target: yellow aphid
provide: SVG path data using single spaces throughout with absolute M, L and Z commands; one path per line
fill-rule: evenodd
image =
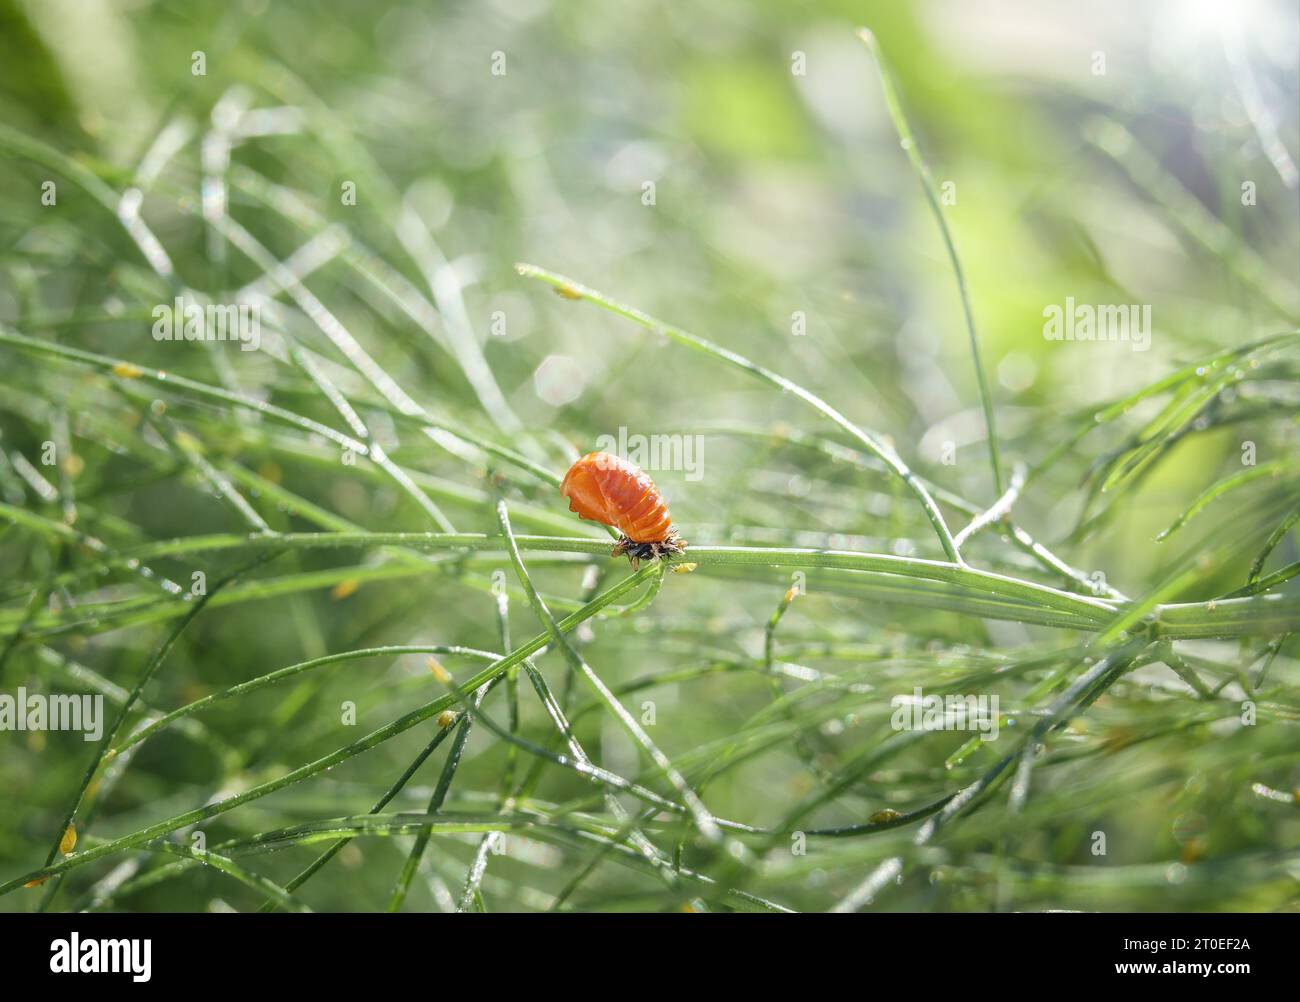
M 436 658 L 430 656 L 427 660 L 427 666 L 436 679 L 443 684 L 449 684 L 452 680 L 452 676 L 441 664 Z
M 48 879 L 48 875 L 33 879 L 24 884 L 24 888 L 33 888 L 43 885 Z
M 445 729 L 453 725 L 458 718 L 458 712 L 451 710 L 444 710 L 437 715 L 436 722 L 440 728 Z
M 554 287 L 554 292 L 563 298 L 571 300 L 578 300 L 583 298 L 583 294 L 578 289 L 568 283 Z
M 791 604 L 800 593 L 797 586 L 792 586 L 785 594 L 784 601 L 786 605 Z
M 896 821 L 902 816 L 899 812 L 891 808 L 884 808 L 872 814 L 869 819 L 870 824 L 883 824 Z
M 691 573 L 698 567 L 698 563 L 692 562 L 674 564 L 671 568 L 672 572 L 676 574 L 680 574 Z
M 333 600 L 338 601 L 348 598 L 358 590 L 359 586 L 359 582 L 354 579 L 346 579 L 335 585 L 331 592 L 331 596 Z
M 144 370 L 133 364 L 128 362 L 118 362 L 112 368 L 112 372 L 119 377 L 127 379 L 134 379 L 139 378 L 144 374 Z
M 66 856 L 70 855 L 74 852 L 77 841 L 77 835 L 75 824 L 69 824 L 62 837 L 59 846 L 59 851 Z

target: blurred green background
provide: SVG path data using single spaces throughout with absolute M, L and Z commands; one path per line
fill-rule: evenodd
M 182 3 L 0 0 L 0 323 L 9 329 L 216 384 L 345 427 L 284 355 L 153 341 L 149 310 L 175 293 L 79 172 L 142 196 L 142 216 L 184 286 L 220 299 L 262 280 L 266 269 L 204 219 L 226 214 L 279 261 L 324 248 L 302 273 L 307 287 L 419 405 L 451 426 L 516 449 L 558 472 L 603 433 L 702 435 L 704 479 L 654 471 L 690 541 L 823 546 L 940 556 L 914 505 L 883 478 L 792 450 L 769 430 L 829 431 L 796 401 L 517 275 L 515 261 L 536 262 L 696 332 L 784 374 L 884 436 L 923 475 L 984 508 L 996 499 L 961 304 L 943 242 L 890 119 L 872 58 L 853 31 L 869 25 L 889 61 L 963 258 L 1008 471 L 1019 461 L 1035 470 L 1016 518 L 1073 565 L 1138 598 L 1201 552 L 1199 577 L 1161 600 L 1203 601 L 1237 588 L 1268 533 L 1297 504 L 1295 343 L 1205 412 L 1113 506 L 1087 476 L 1131 440 L 1135 425 L 1108 425 L 1072 446 L 1096 410 L 1211 354 L 1297 325 L 1300 205 L 1293 161 L 1300 146 L 1300 21 L 1293 3 L 774 2 Z M 914 859 L 878 907 L 906 909 L 1067 908 L 1296 908 L 1299 871 L 1296 759 L 1297 649 L 1273 650 L 1273 732 L 1221 736 L 1237 704 L 1209 713 L 1164 665 L 1072 727 L 1064 753 L 1018 820 L 1000 799 Z M 66 485 L 76 484 L 77 526 L 116 549 L 179 536 L 248 530 L 248 523 L 146 418 L 154 396 L 167 399 L 166 422 L 227 474 L 229 461 L 369 530 L 436 529 L 379 470 L 343 468 L 333 447 L 235 412 L 0 347 L 0 435 L 8 504 L 67 521 Z M 720 816 L 773 825 L 818 783 L 882 739 L 890 694 L 1006 667 L 1005 707 L 1030 698 L 1041 676 L 1008 664 L 1083 641 L 1078 635 L 812 589 L 781 621 L 790 663 L 831 666 L 871 687 L 808 715 L 816 769 L 785 739 L 707 783 L 704 799 Z M 281 558 L 274 573 L 321 572 L 321 586 L 204 611 L 143 695 L 163 711 L 307 657 L 389 642 L 500 647 L 493 597 L 451 572 L 384 579 L 391 553 L 329 550 Z M 99 809 L 93 832 L 108 838 L 283 774 L 437 695 L 420 656 L 326 669 L 202 714 L 202 734 L 167 733 L 145 745 Z M 25 527 L 0 534 L 5 688 L 68 685 L 68 659 L 129 690 L 171 623 L 74 614 L 78 605 L 152 594 L 130 574 L 47 597 L 51 620 L 19 629 L 41 581 L 86 560 Z M 592 666 L 613 684 L 673 668 L 762 659 L 764 627 L 791 578 L 779 570 L 732 579 L 670 578 L 654 607 L 583 636 Z M 0 735 L 0 879 L 41 863 L 92 748 L 70 735 Z M 419 728 L 327 774 L 213 820 L 208 842 L 366 810 L 428 738 Z M 280 295 L 282 323 L 321 356 L 396 461 L 446 490 L 488 491 L 486 455 L 419 436 L 358 379 L 298 305 Z M 744 732 L 772 699 L 766 678 L 729 672 L 656 688 L 655 741 L 676 757 Z M 858 823 L 885 806 L 905 811 L 989 767 L 997 746 L 952 764 L 960 736 L 936 735 L 817 810 L 820 825 Z M 777 859 L 753 889 L 791 908 L 828 908 L 910 840 L 904 829 Z M 512 836 L 482 884 L 491 910 L 545 908 L 588 855 Z M 357 840 L 302 895 L 316 909 L 382 909 L 408 840 Z M 1043 309 L 1067 301 L 1151 306 L 1151 348 L 1046 341 Z M 212 871 L 189 871 L 110 903 L 129 909 L 251 908 L 257 895 Z M 1208 486 L 1237 470 L 1245 441 L 1292 473 L 1208 514 L 1163 547 L 1153 539 Z M 436 837 L 407 905 L 435 909 L 455 899 L 478 839 Z M 507 750 L 478 728 L 453 787 L 453 808 L 494 806 Z M 603 865 L 565 907 L 663 907 L 659 883 Z M 595 762 L 634 775 L 637 753 L 607 717 L 591 712 L 578 730 Z M 1265 651 L 1261 641 L 1210 641 L 1191 653 L 1229 685 Z M 552 516 L 518 531 L 582 534 L 555 490 L 525 479 L 510 497 Z M 45 499 L 19 467 L 53 437 L 77 457 Z M 573 561 L 537 570 L 545 594 L 578 597 L 584 568 Z M 87 903 L 110 861 L 75 870 L 53 907 Z M 460 531 L 495 531 L 490 507 L 471 499 L 443 506 Z M 274 530 L 318 528 L 239 482 Z M 318 846 L 250 861 L 278 882 L 298 871 Z M 435 780 L 439 752 L 391 809 L 422 810 Z M 437 310 L 413 316 L 362 278 L 367 271 Z M 587 789 L 558 770 L 538 790 L 554 803 Z M 509 612 L 516 644 L 539 629 L 519 592 Z M 502 397 L 492 406 L 466 368 L 480 352 Z M 1269 568 L 1296 560 L 1294 532 L 1280 541 Z M 3 909 L 33 908 L 42 890 L 0 898 Z M 558 690 L 565 663 L 554 651 L 540 662 Z M 973 548 L 977 559 L 1002 560 L 992 532 Z M 359 727 L 338 726 L 340 700 L 358 704 Z M 523 716 L 535 739 L 547 731 L 534 699 Z M 204 569 L 212 581 L 241 561 L 223 554 Z M 184 582 L 194 567 L 179 560 L 156 569 Z M 1094 830 L 1111 838 L 1103 861 L 1088 851 Z M 54 179 L 58 203 L 42 205 L 41 183 Z

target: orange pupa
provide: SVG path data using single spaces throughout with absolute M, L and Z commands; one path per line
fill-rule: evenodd
M 602 452 L 593 452 L 582 457 L 573 464 L 562 481 L 561 494 L 570 500 L 570 509 L 584 519 L 592 520 L 617 529 L 622 534 L 612 552 L 612 556 L 627 555 L 635 568 L 641 559 L 655 559 L 681 553 L 687 545 L 672 525 L 667 502 L 653 482 L 639 467 L 617 456 Z

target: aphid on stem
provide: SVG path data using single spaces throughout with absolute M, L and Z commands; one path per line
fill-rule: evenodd
M 570 509 L 582 518 L 596 521 L 619 530 L 621 535 L 612 552 L 612 556 L 626 555 L 635 569 L 643 559 L 653 560 L 682 553 L 687 544 L 672 526 L 666 501 L 653 482 L 639 467 L 609 453 L 593 452 L 582 457 L 569 469 L 561 485 L 561 494 L 570 500 Z

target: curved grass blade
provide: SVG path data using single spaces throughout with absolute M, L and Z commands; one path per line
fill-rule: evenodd
M 934 529 L 946 556 L 956 564 L 962 560 L 941 512 L 926 488 L 894 450 L 874 435 L 860 428 L 819 397 L 777 373 L 761 366 L 738 354 L 619 302 L 573 280 L 530 264 L 516 264 L 516 269 L 522 276 L 539 279 L 560 291 L 566 299 L 585 299 L 641 326 L 738 368 L 804 401 L 862 444 L 905 484 L 921 504 Z
M 866 28 L 858 28 L 857 36 L 869 49 L 877 66 L 889 114 L 900 139 L 900 143 L 921 183 L 927 202 L 940 230 L 954 274 L 962 306 L 986 427 L 990 463 L 996 495 L 1005 495 L 992 397 L 982 359 L 967 282 L 958 252 L 927 165 L 921 154 L 904 111 L 895 81 L 874 34 Z

